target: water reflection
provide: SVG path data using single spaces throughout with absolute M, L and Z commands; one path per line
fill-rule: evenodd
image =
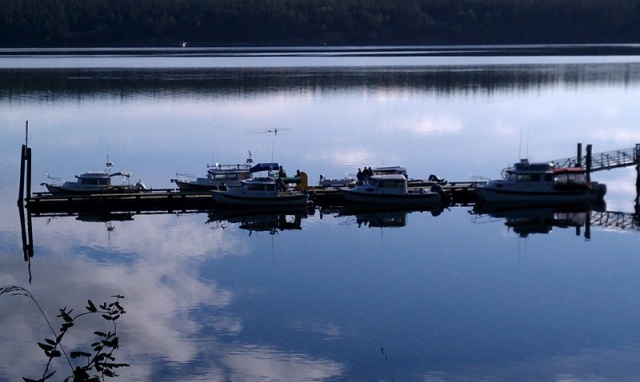
M 541 160 L 570 156 L 577 141 L 594 143 L 601 152 L 637 143 L 638 64 L 569 64 L 445 65 L 384 68 L 366 66 L 245 69 L 117 69 L 0 71 L 0 95 L 8 119 L 3 134 L 5 158 L 0 193 L 11 194 L 0 203 L 2 283 L 26 285 L 25 257 L 33 274 L 29 288 L 45 301 L 45 310 L 54 314 L 62 306 L 83 306 L 87 299 L 122 293 L 128 300 L 119 359 L 133 364 L 121 380 L 390 380 L 379 348 L 387 350 L 396 380 L 516 380 L 602 377 L 632 380 L 638 373 L 640 307 L 628 302 L 638 300 L 637 230 L 615 230 L 609 227 L 637 227 L 638 215 L 592 211 L 590 216 L 596 240 L 576 240 L 572 232 L 582 222 L 583 210 L 540 216 L 513 216 L 528 230 L 527 256 L 520 256 L 503 224 L 507 216 L 472 215 L 498 224 L 469 224 L 468 207 L 452 207 L 434 218 L 432 212 L 319 210 L 321 214 L 256 214 L 252 217 L 221 216 L 204 212 L 117 215 L 36 217 L 24 213 L 24 258 L 15 213 L 17 152 L 25 119 L 37 118 L 35 175 L 51 170 L 73 172 L 79 158 L 94 164 L 110 153 L 123 163 L 134 163 L 148 185 L 163 187 L 176 170 L 187 170 L 205 161 L 228 160 L 247 149 L 259 149 L 257 158 L 298 164 L 312 176 L 345 174 L 364 164 L 405 165 L 416 177 L 436 173 L 454 181 L 496 172 L 517 151 L 519 139 L 531 132 L 531 154 Z M 18 380 L 31 365 L 40 326 L 27 306 L 0 299 L 3 344 L 0 380 Z M 636 194 L 634 172 L 620 169 L 597 176 L 609 185 L 608 208 L 626 210 Z M 249 134 L 249 130 L 277 129 L 281 134 Z M 533 234 L 550 228 L 570 235 Z
M 532 234 L 549 234 L 553 228 L 574 228 L 579 237 L 581 229 L 585 229 L 585 238 L 590 240 L 591 217 L 592 211 L 606 211 L 606 206 L 605 202 L 597 204 L 557 205 L 546 206 L 542 205 L 530 206 L 514 203 L 482 203 L 475 205 L 471 213 L 480 216 L 486 215 L 492 218 L 505 220 L 505 226 L 524 239 Z
M 249 231 L 250 236 L 255 232 L 267 232 L 272 235 L 276 235 L 279 231 L 292 230 L 302 230 L 301 221 L 307 218 L 309 214 L 313 214 L 313 208 L 308 208 L 304 206 L 299 207 L 268 209 L 219 209 L 207 212 L 208 218 L 206 224 L 210 224 L 215 228 L 227 229 L 229 224 L 237 224 L 239 229 Z
M 60 101 L 118 99 L 123 100 L 149 96 L 172 99 L 177 97 L 208 98 L 286 94 L 293 95 L 331 93 L 339 90 L 354 90 L 417 91 L 439 95 L 456 94 L 491 94 L 497 92 L 524 92 L 554 87 L 562 83 L 573 88 L 593 85 L 630 86 L 640 82 L 640 63 L 611 63 L 607 64 L 586 64 L 455 66 L 448 65 L 386 68 L 373 66 L 353 67 L 241 68 L 138 69 L 134 68 L 56 69 L 10 69 L 0 70 L 0 100 L 7 101 L 26 100 L 37 103 Z
M 429 210 L 423 209 L 397 209 L 392 206 L 388 207 L 360 205 L 348 205 L 337 210 L 337 217 L 346 217 L 354 219 L 358 227 L 381 228 L 399 228 L 407 226 L 407 217 L 409 214 L 428 213 L 435 217 L 441 214 L 445 210 L 444 206 L 439 206 Z

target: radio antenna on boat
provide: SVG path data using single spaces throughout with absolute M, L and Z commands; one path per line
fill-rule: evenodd
M 110 173 L 110 169 L 114 166 L 113 161 L 112 163 L 109 159 L 109 157 L 107 154 L 106 166 L 106 170 L 104 171 Z

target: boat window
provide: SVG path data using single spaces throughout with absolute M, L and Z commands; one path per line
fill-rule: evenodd
M 237 180 L 237 174 L 215 174 L 213 177 L 213 179 L 218 180 Z
M 275 191 L 276 187 L 275 189 L 275 184 L 267 184 L 266 186 L 266 190 L 269 191 Z
M 521 174 L 517 176 L 517 181 L 522 182 L 529 182 L 536 181 L 534 175 L 530 174 Z M 538 179 L 539 181 L 539 178 Z
M 248 184 L 247 187 L 248 190 L 253 191 L 263 191 L 264 189 L 264 185 L 262 184 Z
M 87 185 L 98 185 L 98 179 L 92 178 L 86 178 L 82 179 L 81 177 L 80 182 L 80 184 Z
M 586 177 L 584 173 L 564 173 L 555 178 L 556 183 L 560 185 L 571 185 L 569 186 L 578 185 L 586 185 L 587 183 Z
M 404 182 L 400 180 L 383 180 L 385 181 L 380 181 L 379 184 L 378 188 L 404 188 Z

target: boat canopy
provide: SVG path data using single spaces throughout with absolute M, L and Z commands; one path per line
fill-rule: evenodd
M 374 175 L 380 175 L 401 174 L 407 176 L 406 168 L 401 166 L 385 166 L 381 167 L 376 167 L 372 168 L 372 171 Z
M 251 167 L 250 171 L 253 173 L 253 172 L 272 171 L 276 171 L 280 168 L 279 167 L 278 163 L 258 163 Z
M 118 175 L 129 178 L 132 175 L 131 172 L 115 172 L 117 173 L 113 173 L 109 176 L 120 176 Z
M 75 175 L 76 178 L 81 179 L 92 179 L 109 178 L 110 174 L 106 172 L 86 172 L 88 173 L 83 173 L 79 175 Z

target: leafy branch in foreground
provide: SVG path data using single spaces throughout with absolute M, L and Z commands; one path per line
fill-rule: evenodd
M 57 370 L 50 370 L 52 361 L 56 358 L 64 357 L 69 365 L 72 375 L 64 379 L 65 382 L 69 381 L 78 382 L 84 381 L 91 382 L 98 382 L 106 377 L 118 377 L 114 369 L 130 366 L 125 363 L 116 363 L 113 353 L 119 346 L 116 321 L 126 312 L 120 303 L 124 296 L 119 295 L 111 296 L 115 299 L 110 303 L 103 303 L 97 307 L 92 301 L 88 300 L 85 312 L 73 315 L 73 309 L 61 308 L 58 317 L 63 321 L 58 332 L 55 331 L 37 301 L 29 291 L 21 287 L 15 286 L 0 287 L 0 295 L 5 294 L 28 297 L 34 302 L 45 319 L 53 335 L 53 338 L 45 338 L 43 343 L 38 341 L 38 345 L 49 359 L 41 378 L 35 379 L 23 378 L 23 382 L 43 382 L 49 379 L 55 374 Z M 91 344 L 91 351 L 76 350 L 67 354 L 62 344 L 63 338 L 81 316 L 100 314 L 102 318 L 112 324 L 112 330 L 105 333 L 101 331 L 93 332 L 97 337 L 97 341 Z M 78 365 L 74 366 L 71 359 L 77 360 Z

